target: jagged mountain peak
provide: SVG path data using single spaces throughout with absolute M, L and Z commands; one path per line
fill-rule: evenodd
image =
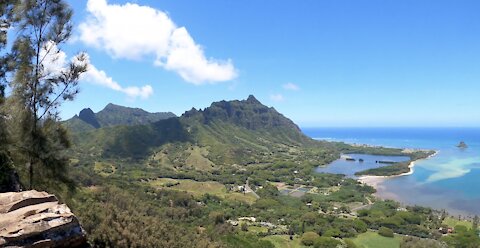
M 246 101 L 246 102 L 256 104 L 263 104 L 255 98 L 254 95 L 249 95 Z
M 85 108 L 81 110 L 78 116 L 80 120 L 81 120 L 94 127 L 94 128 L 98 128 L 101 126 L 96 117 L 95 113 L 89 108 Z
M 85 108 L 79 113 L 78 118 L 74 117 L 67 121 L 67 126 L 77 131 L 84 131 L 90 128 L 95 128 L 108 127 L 122 125 L 132 126 L 135 125 L 144 125 L 177 116 L 171 112 L 167 112 L 151 113 L 139 108 L 124 107 L 124 106 L 108 103 L 102 110 L 95 114 L 90 108 Z
M 119 105 L 112 103 L 108 103 L 104 108 L 104 109 L 99 112 L 99 113 L 103 111 L 118 111 L 127 110 L 143 112 L 148 113 L 150 112 L 144 110 L 140 108 L 128 107 L 120 105 Z
M 82 116 L 90 116 L 96 114 L 89 108 L 85 108 L 81 110 L 79 114 L 80 118 Z
M 188 118 L 192 117 L 199 118 L 206 124 L 221 121 L 227 122 L 253 130 L 258 129 L 282 128 L 293 129 L 300 133 L 300 130 L 296 124 L 278 112 L 273 108 L 264 105 L 251 94 L 246 100 L 242 100 L 222 101 L 214 102 L 208 107 L 203 110 L 197 111 L 194 109 L 186 112 L 182 115 L 184 118 Z

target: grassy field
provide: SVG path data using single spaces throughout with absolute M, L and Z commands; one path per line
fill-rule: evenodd
M 170 184 L 174 184 L 178 182 L 179 182 L 179 180 L 168 178 L 160 178 L 153 181 L 150 181 L 149 184 L 154 187 L 165 187 Z
M 397 235 L 393 238 L 384 237 L 379 235 L 375 232 L 368 231 L 368 232 L 362 234 L 351 240 L 359 247 L 364 248 L 399 248 L 400 246 L 401 237 Z
M 462 220 L 459 221 L 458 219 L 452 217 L 448 217 L 441 223 L 448 225 L 450 227 L 454 227 L 458 225 L 464 226 L 468 228 L 468 229 L 472 228 L 472 223 L 468 221 Z
M 191 180 L 185 179 L 184 180 L 167 178 L 159 178 L 159 179 L 148 182 L 151 186 L 156 187 L 166 187 L 170 189 L 188 192 L 195 196 L 201 196 L 208 193 L 208 194 L 215 195 L 221 198 L 231 200 L 242 201 L 251 204 L 256 201 L 256 197 L 252 194 L 244 194 L 236 192 L 228 192 L 224 185 L 217 182 L 199 182 Z M 169 187 L 167 185 L 175 185 Z
M 289 239 L 289 235 L 271 235 L 273 236 L 268 236 L 262 239 L 270 241 L 273 244 L 278 248 L 304 248 L 308 246 L 302 246 L 300 238 L 295 237 L 293 240 L 291 240 Z
M 268 228 L 260 226 L 256 226 L 250 225 L 252 226 L 248 226 L 248 232 L 257 233 L 266 233 L 268 230 Z
M 206 171 L 210 171 L 214 168 L 214 164 L 210 160 L 205 157 L 207 157 L 209 153 L 207 149 L 203 147 L 194 146 L 190 148 L 189 148 L 187 152 L 189 152 L 188 157 L 186 160 L 186 164 L 198 170 Z

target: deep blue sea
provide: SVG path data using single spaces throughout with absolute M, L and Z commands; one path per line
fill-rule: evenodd
M 348 143 L 375 145 L 402 148 L 416 148 L 437 150 L 438 154 L 430 159 L 416 161 L 413 175 L 385 179 L 378 184 L 377 189 L 379 197 L 394 199 L 409 205 L 421 205 L 428 206 L 438 209 L 446 209 L 450 214 L 475 215 L 480 215 L 480 128 L 304 128 L 303 131 L 312 138 L 330 141 L 342 141 Z M 468 146 L 465 150 L 455 146 L 461 141 L 465 141 Z

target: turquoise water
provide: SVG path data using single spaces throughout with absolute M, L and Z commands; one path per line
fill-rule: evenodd
M 317 172 L 322 173 L 343 174 L 349 177 L 356 178 L 355 173 L 361 171 L 388 165 L 388 164 L 377 163 L 377 161 L 385 161 L 400 162 L 409 160 L 409 156 L 380 156 L 376 155 L 356 154 L 350 154 L 346 155 L 356 161 L 349 161 L 344 158 L 341 158 L 333 162 L 325 167 L 318 167 L 316 170 Z M 363 158 L 363 162 L 358 161 Z
M 377 145 L 402 148 L 417 148 L 438 150 L 438 154 L 430 159 L 417 161 L 412 175 L 386 179 L 379 183 L 377 190 L 380 197 L 394 199 L 409 205 L 421 205 L 428 206 L 438 209 L 445 209 L 452 214 L 473 215 L 480 215 L 480 128 L 474 128 L 314 128 L 302 130 L 312 138 L 335 141 L 343 141 L 349 143 Z M 462 140 L 466 142 L 469 147 L 465 149 L 460 149 L 455 146 Z

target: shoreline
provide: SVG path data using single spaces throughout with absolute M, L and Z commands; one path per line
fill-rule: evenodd
M 409 170 L 409 172 L 402 173 L 397 175 L 382 176 L 368 175 L 364 175 L 357 178 L 357 181 L 364 184 L 368 185 L 377 189 L 380 183 L 384 181 L 386 179 L 399 177 L 404 176 L 413 175 L 414 171 L 415 162 L 429 159 L 432 157 L 436 156 L 439 152 L 437 149 L 434 153 L 425 158 L 412 161 L 410 163 L 408 166 Z

